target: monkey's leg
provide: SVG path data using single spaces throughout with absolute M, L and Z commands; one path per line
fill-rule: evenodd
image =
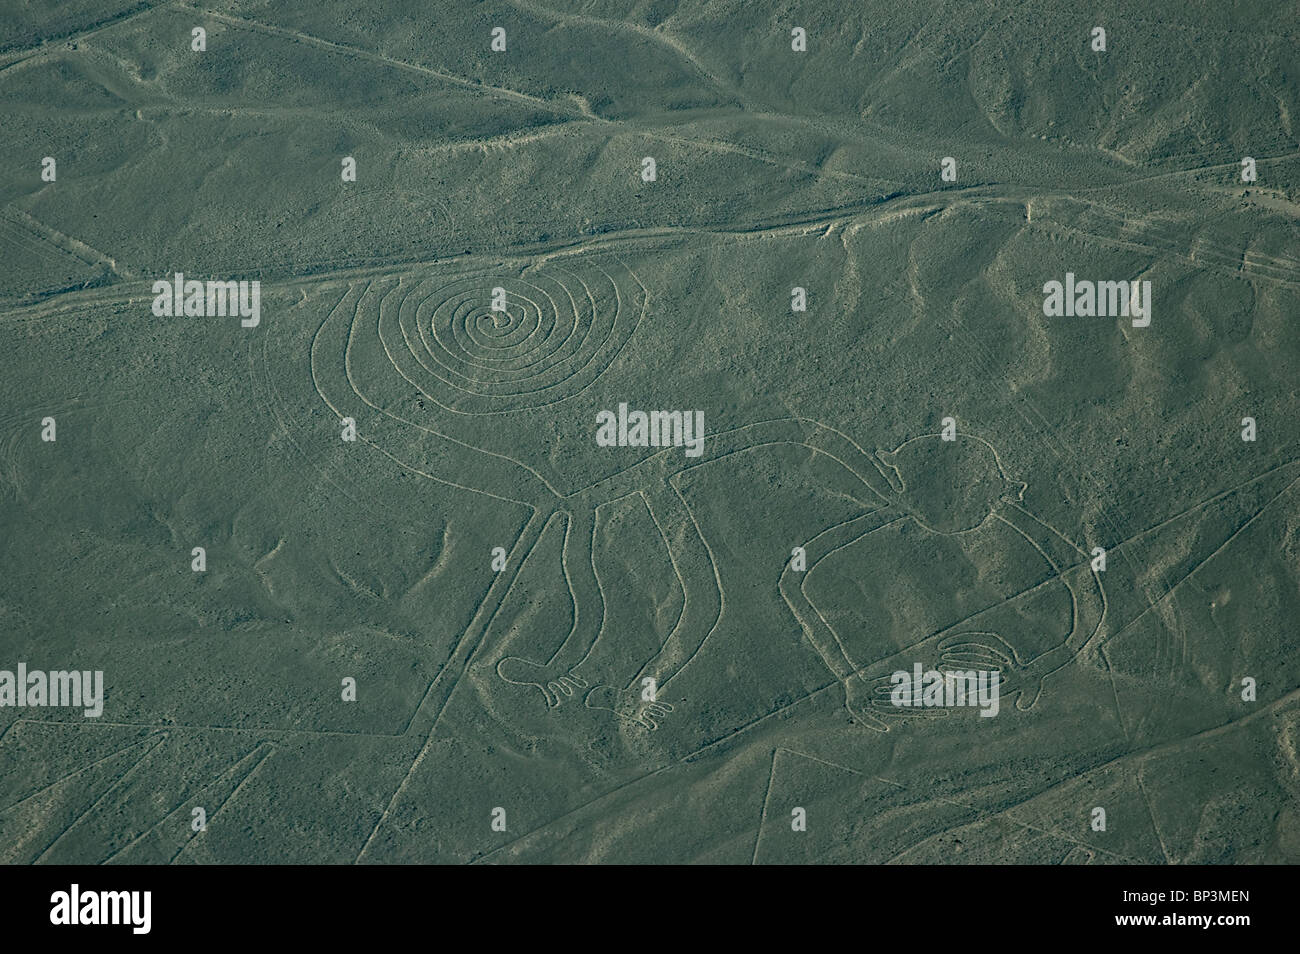
M 641 491 L 654 521 L 668 546 L 669 555 L 683 589 L 683 603 L 680 616 L 661 648 L 636 674 L 631 687 L 640 686 L 643 678 L 653 678 L 661 690 L 697 653 L 720 619 L 722 607 L 721 585 L 713 559 L 688 506 L 669 480 Z
M 994 515 L 1017 531 L 1048 561 L 1054 575 L 1047 582 L 1058 582 L 1066 588 L 1071 600 L 1071 621 L 1069 633 L 1059 645 L 1027 661 L 998 634 L 983 632 L 948 632 L 941 641 L 940 668 L 951 670 L 982 668 L 999 670 L 1003 695 L 1017 694 L 1017 708 L 1024 710 L 1032 706 L 1041 692 L 1043 680 L 1068 664 L 1087 649 L 1102 631 L 1107 602 L 1099 573 L 1093 570 L 1086 554 L 1018 504 L 998 508 Z
M 884 508 L 853 519 L 824 531 L 805 544 L 806 571 L 794 570 L 788 560 L 780 578 L 779 589 L 809 641 L 835 677 L 845 683 L 846 705 L 852 713 L 870 727 L 883 731 L 888 729 L 871 711 L 872 692 L 857 671 L 837 634 L 807 597 L 803 586 L 814 568 L 832 554 L 880 528 L 904 518 L 899 512 L 891 508 Z
M 563 549 L 563 571 L 573 604 L 573 619 L 569 632 L 548 661 L 539 662 L 516 656 L 504 657 L 497 665 L 497 673 L 508 682 L 538 687 L 550 707 L 587 688 L 588 682 L 575 671 L 590 653 L 601 631 L 604 618 L 604 599 L 594 569 L 593 548 L 595 521 L 594 511 L 582 509 L 568 512 Z

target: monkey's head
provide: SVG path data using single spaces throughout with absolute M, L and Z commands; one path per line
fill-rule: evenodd
M 954 441 L 945 441 L 938 435 L 926 435 L 908 441 L 893 452 L 878 454 L 896 491 L 899 504 L 924 527 L 937 533 L 959 533 L 979 527 L 1001 504 L 1020 502 L 1026 485 L 1006 475 L 991 445 L 981 439 L 958 435 Z

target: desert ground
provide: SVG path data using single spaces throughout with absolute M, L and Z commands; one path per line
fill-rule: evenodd
M 1238 864 L 1300 862 L 1300 139 L 1300 3 L 790 3 L 756 0 L 29 2 L 6 0 L 0 31 L 0 670 L 103 672 L 102 714 L 49 704 L 0 704 L 0 860 L 9 863 L 832 863 Z M 919 666 L 997 672 L 1000 709 L 898 707 L 892 674 Z M 1149 314 L 1047 314 L 1047 285 L 1078 280 L 1150 283 Z M 158 308 L 178 272 L 190 281 L 259 283 L 259 319 Z M 697 446 L 598 441 L 598 419 L 623 407 L 703 421 Z

